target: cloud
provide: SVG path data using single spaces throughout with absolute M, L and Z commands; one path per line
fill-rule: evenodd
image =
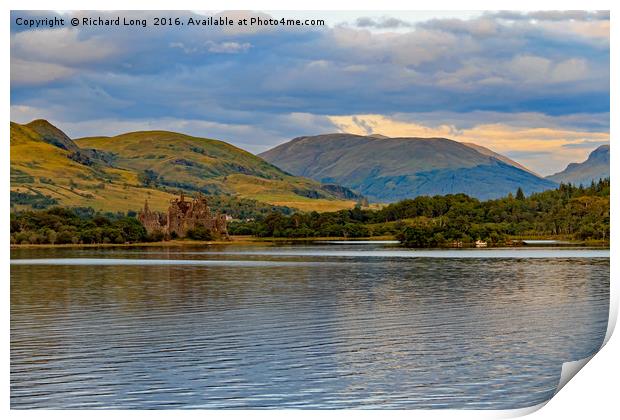
M 513 25 L 491 15 L 472 19 L 436 19 L 408 25 L 404 33 L 375 33 L 362 28 L 282 28 L 266 30 L 217 27 L 176 30 L 168 28 L 140 30 L 120 29 L 112 31 L 99 27 L 13 32 L 11 58 L 64 67 L 50 70 L 51 81 L 57 81 L 77 70 L 74 85 L 86 78 L 111 94 L 127 97 L 143 86 L 139 96 L 159 109 L 173 106 L 177 102 L 165 97 L 169 84 L 183 90 L 199 86 L 209 91 L 209 102 L 248 111 L 258 105 L 273 112 L 309 112 L 317 114 L 392 113 L 407 109 L 412 111 L 437 110 L 467 112 L 477 109 L 571 113 L 596 104 L 598 112 L 608 110 L 609 82 L 609 46 L 582 44 L 589 38 L 570 24 L 607 24 L 604 19 L 574 21 L 550 20 L 545 22 L 564 26 L 561 31 L 573 31 L 570 40 L 558 40 L 558 26 L 553 29 L 534 25 L 524 19 Z M 358 21 L 363 25 L 404 26 L 397 17 L 362 18 Z M 30 79 L 42 81 L 41 72 L 25 68 L 15 86 Z M 221 12 L 213 16 L 244 18 L 269 15 L 253 12 Z M 124 88 L 107 85 L 132 76 L 132 85 Z M 133 18 L 151 18 L 153 12 L 122 12 Z M 181 19 L 205 17 L 189 12 L 172 12 Z M 29 93 L 23 90 L 13 96 L 14 100 L 25 99 Z M 98 12 L 79 12 L 67 16 L 95 16 Z M 120 12 L 100 12 L 106 17 L 115 17 Z
M 550 77 L 553 82 L 572 82 L 585 79 L 590 74 L 587 61 L 583 59 L 578 59 L 572 58 L 560 62 L 556 64 L 551 72 Z
M 568 143 L 561 146 L 565 148 L 580 149 L 584 149 L 590 152 L 594 149 L 602 145 L 609 144 L 609 141 L 598 141 L 584 140 L 584 141 L 572 143 Z
M 179 49 L 186 54 L 192 54 L 203 53 L 206 51 L 213 53 L 219 53 L 234 54 L 244 52 L 251 48 L 251 44 L 247 42 L 242 43 L 229 41 L 216 42 L 208 39 L 204 44 L 204 48 L 201 46 L 189 46 L 182 42 L 171 42 L 168 44 L 170 48 L 174 48 Z
M 396 18 L 390 17 L 383 17 L 378 19 L 374 19 L 369 17 L 361 17 L 356 20 L 355 24 L 357 27 L 364 28 L 393 29 L 391 28 L 405 28 L 412 27 L 413 24 Z
M 557 11 L 549 10 L 547 11 L 535 11 L 529 12 L 507 11 L 492 12 L 488 14 L 490 17 L 509 20 L 530 20 L 553 21 L 558 21 L 575 20 L 580 21 L 603 20 L 610 20 L 610 15 L 609 11 L 587 11 L 573 10 Z
M 10 115 L 11 121 L 17 122 L 26 123 L 39 118 L 46 118 L 45 113 L 47 111 L 30 106 L 22 105 L 11 105 L 10 110 Z
M 242 43 L 234 42 L 222 42 L 218 43 L 211 41 L 207 41 L 208 51 L 216 53 L 224 53 L 233 54 L 246 51 L 251 47 L 251 44 L 247 42 Z
M 170 48 L 177 48 L 188 54 L 194 53 L 198 51 L 198 48 L 194 47 L 190 47 L 186 46 L 183 42 L 170 42 L 169 45 Z
M 78 65 L 86 63 L 96 63 L 109 58 L 117 53 L 122 47 L 118 45 L 114 45 L 104 38 L 99 36 L 80 38 L 80 33 L 77 29 L 60 28 L 44 30 L 35 30 L 16 33 L 11 36 L 11 56 L 24 57 L 36 61 L 62 65 Z
M 364 134 L 368 135 L 373 134 L 373 125 L 370 124 L 366 121 L 357 117 L 358 116 L 353 116 L 351 119 L 352 123 L 356 125 L 363 133 Z
M 561 136 L 543 146 L 569 157 L 583 149 L 562 146 L 580 141 L 606 141 L 598 136 L 609 132 L 609 16 L 604 12 L 491 12 L 467 19 L 447 18 L 405 21 L 396 13 L 370 17 L 363 14 L 348 19 L 356 24 L 319 27 L 268 27 L 264 26 L 127 28 L 87 27 L 29 30 L 11 26 L 11 112 L 53 119 L 84 135 L 107 129 L 105 124 L 136 127 L 140 123 L 192 130 L 196 135 L 219 136 L 256 152 L 298 136 L 337 131 L 337 124 L 349 124 L 364 133 L 405 124 L 408 131 L 417 123 L 416 133 L 461 137 L 479 135 L 488 147 L 522 152 L 529 139 L 534 150 L 542 153 L 543 128 Z M 271 16 L 261 12 L 170 12 L 170 17 L 182 19 L 226 16 L 234 19 Z M 152 19 L 158 12 L 124 11 L 66 13 L 63 17 L 118 17 Z M 55 12 L 11 12 L 26 16 L 53 17 Z
M 510 29 L 502 25 L 495 19 L 483 16 L 478 18 L 466 20 L 458 19 L 434 19 L 418 24 L 418 27 L 426 30 L 472 36 L 482 38 L 501 35 L 501 32 L 510 31 Z
M 16 86 L 40 85 L 68 78 L 76 72 L 72 69 L 61 65 L 50 63 L 23 60 L 18 58 L 11 59 L 11 83 Z

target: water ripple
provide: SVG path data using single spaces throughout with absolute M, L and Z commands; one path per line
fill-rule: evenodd
M 311 247 L 225 248 L 190 250 L 18 250 L 12 255 L 11 280 L 11 408 L 370 408 L 515 408 L 536 404 L 549 398 L 557 386 L 562 362 L 588 356 L 599 347 L 606 332 L 609 298 L 609 259 L 602 253 L 544 250 L 536 258 L 520 251 L 498 257 L 486 251 L 466 251 L 468 257 L 433 258 L 424 252 L 376 249 L 376 245 L 357 244 L 337 252 L 328 245 Z M 401 252 L 426 256 L 421 258 L 402 257 Z

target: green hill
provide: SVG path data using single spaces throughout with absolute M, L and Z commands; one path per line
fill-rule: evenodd
M 554 182 L 543 179 L 515 162 L 488 149 L 476 145 L 466 144 L 443 138 L 391 138 L 372 136 L 363 136 L 341 133 L 297 138 L 259 155 L 267 161 L 276 163 L 283 169 L 296 175 L 309 177 L 318 181 L 337 183 L 353 189 L 373 200 L 389 202 L 425 195 L 464 193 L 480 199 L 496 198 L 515 191 L 520 187 L 527 193 L 545 190 L 557 186 Z
M 353 207 L 356 197 L 351 191 L 288 174 L 252 154 L 221 141 L 194 137 L 172 132 L 156 131 L 129 133 L 113 137 L 95 137 L 72 140 L 64 133 L 45 120 L 37 120 L 25 125 L 11 123 L 11 180 L 12 204 L 15 209 L 42 206 L 51 201 L 61 205 L 90 207 L 106 211 L 138 210 L 147 198 L 154 209 L 164 209 L 171 198 L 181 190 L 190 194 L 200 192 L 212 195 L 214 202 L 236 200 L 254 200 L 258 205 L 283 206 L 303 210 L 327 211 Z

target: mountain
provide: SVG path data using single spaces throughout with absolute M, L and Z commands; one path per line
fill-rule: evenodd
M 372 200 L 390 202 L 422 195 L 462 193 L 481 199 L 501 197 L 521 187 L 526 194 L 556 187 L 555 183 L 540 177 L 515 162 L 488 149 L 475 145 L 470 145 L 443 138 L 390 138 L 340 133 L 297 138 L 258 155 L 266 160 L 295 175 L 307 177 L 323 182 L 337 183 L 358 191 Z
M 38 135 L 40 139 L 47 143 L 58 147 L 62 149 L 74 152 L 78 151 L 79 147 L 62 131 L 45 120 L 41 119 L 38 119 L 24 125 L 33 131 Z
M 541 176 L 524 166 L 513 160 L 505 156 L 491 150 L 485 147 L 473 143 L 465 142 L 461 143 L 487 156 L 493 157 L 511 166 L 513 166 L 528 172 L 537 177 Z
M 562 171 L 547 177 L 548 179 L 558 183 L 570 183 L 576 185 L 588 185 L 593 181 L 610 177 L 610 149 L 609 145 L 601 145 L 590 153 L 586 161 L 579 163 L 571 163 Z
M 12 204 L 15 208 L 44 206 L 51 203 L 71 206 L 92 207 L 98 210 L 115 211 L 139 210 L 147 198 L 154 209 L 164 209 L 170 200 L 181 190 L 191 194 L 202 192 L 218 200 L 225 196 L 229 200 L 252 200 L 272 206 L 283 206 L 304 210 L 328 211 L 352 207 L 361 196 L 340 185 L 322 184 L 316 181 L 288 174 L 258 157 L 224 142 L 165 131 L 148 131 L 123 134 L 118 136 L 71 139 L 62 131 L 45 120 L 36 120 L 28 124 L 10 123 L 11 189 Z
M 130 171 L 120 169 L 76 158 L 76 152 L 82 152 L 76 144 L 51 124 L 39 120 L 31 124 L 22 125 L 11 122 L 10 127 L 10 172 L 12 205 L 23 207 L 39 207 L 47 204 L 62 204 L 70 206 L 92 206 L 97 209 L 114 210 L 138 209 L 131 205 L 134 197 L 139 197 L 143 200 L 148 197 L 157 202 L 166 202 L 174 195 L 158 190 L 146 190 L 141 186 L 136 174 Z

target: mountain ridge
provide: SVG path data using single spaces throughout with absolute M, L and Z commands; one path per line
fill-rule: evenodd
M 336 182 L 357 191 L 373 200 L 390 202 L 404 198 L 410 198 L 420 195 L 430 195 L 462 192 L 481 199 L 496 198 L 515 191 L 520 187 L 527 193 L 535 192 L 554 187 L 555 183 L 541 177 L 510 159 L 482 146 L 467 144 L 444 138 L 410 138 L 406 137 L 382 138 L 341 133 L 299 137 L 264 152 L 259 155 L 290 173 L 311 178 L 323 182 Z
M 610 177 L 610 145 L 601 145 L 595 149 L 590 153 L 585 161 L 569 163 L 564 170 L 549 176 L 546 178 L 558 183 L 570 183 L 578 185 L 581 184 L 587 185 L 594 181 Z
M 91 207 L 103 210 L 138 210 L 146 198 L 162 209 L 177 192 L 195 193 L 199 192 L 224 197 L 253 200 L 262 203 L 299 209 L 324 211 L 353 207 L 359 196 L 344 187 L 336 187 L 288 174 L 257 156 L 220 140 L 202 138 L 166 131 L 141 131 L 109 137 L 91 137 L 72 140 L 61 130 L 45 120 L 36 120 L 26 124 L 11 123 L 11 190 L 18 197 L 48 197 L 63 205 Z

